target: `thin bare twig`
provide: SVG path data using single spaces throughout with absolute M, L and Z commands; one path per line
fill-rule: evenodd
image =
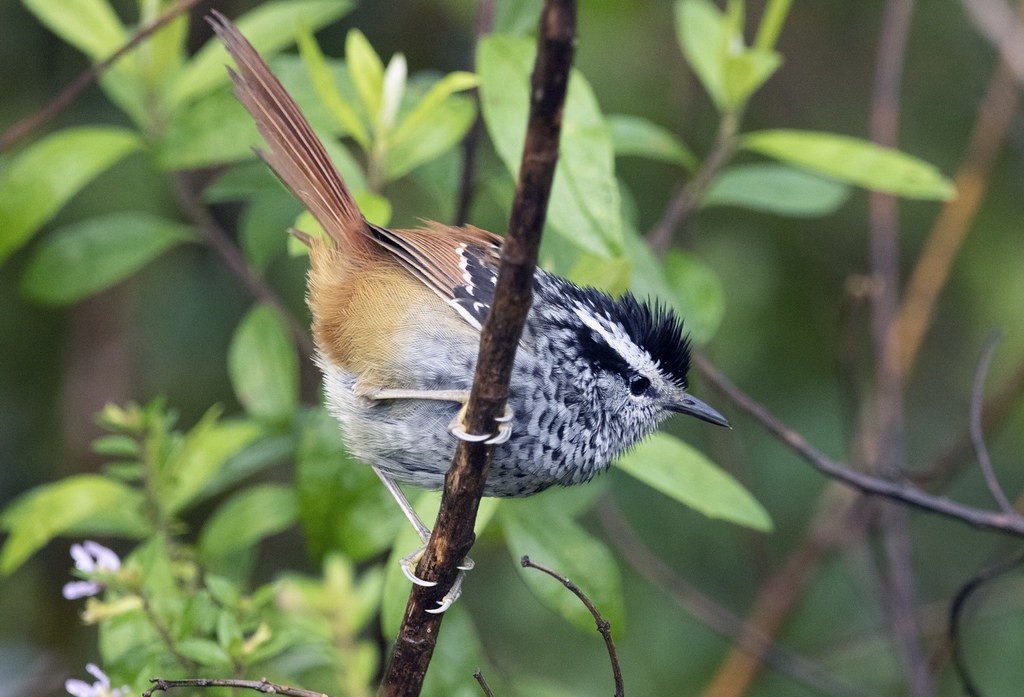
M 179 665 L 187 671 L 191 672 L 196 666 L 194 662 L 183 654 L 178 650 L 168 628 L 161 619 L 157 615 L 147 595 L 141 591 L 137 594 L 141 601 L 143 611 L 147 619 L 158 635 L 167 650 Z
M 614 505 L 602 505 L 597 509 L 603 528 L 618 552 L 640 575 L 667 594 L 686 612 L 713 631 L 730 639 L 744 654 L 755 657 L 798 682 L 808 685 L 821 694 L 836 697 L 871 697 L 872 693 L 852 687 L 825 672 L 811 660 L 775 642 L 756 623 L 748 623 L 711 599 L 672 570 L 647 547 Z M 705 694 L 714 694 L 709 687 Z M 836 518 L 846 520 L 846 515 Z
M 1020 566 L 1024 561 L 1024 552 L 1019 552 L 1008 559 L 981 571 L 960 588 L 955 597 L 950 609 L 949 624 L 948 632 L 952 651 L 954 666 L 967 694 L 971 697 L 983 697 L 966 664 L 966 658 L 963 653 L 961 629 L 964 608 L 969 597 L 982 586 L 1004 574 Z
M 869 234 L 871 270 L 877 286 L 871 304 L 871 331 L 875 362 L 875 395 L 865 452 L 868 469 L 887 479 L 898 479 L 904 468 L 904 425 L 902 376 L 899 367 L 898 335 L 893 329 L 898 307 L 899 274 L 898 229 L 898 202 L 893 195 L 872 192 L 870 197 Z M 915 582 L 912 568 L 908 509 L 887 503 L 882 506 L 882 530 L 885 561 L 884 595 L 891 632 L 910 693 L 915 697 L 931 697 L 934 689 L 920 642 L 920 630 L 917 624 Z M 897 147 L 901 87 L 905 49 L 915 0 L 886 0 L 877 49 L 877 60 L 872 92 L 870 132 L 873 141 L 887 147 Z
M 992 169 L 1011 126 L 1021 98 L 1013 70 L 1009 67 L 1010 49 L 1024 47 L 1024 40 L 999 43 L 1001 60 L 987 87 L 971 132 L 964 157 L 953 180 L 958 195 L 946 202 L 932 229 L 910 276 L 893 330 L 899 333 L 900 369 L 904 376 L 909 374 L 934 312 L 935 303 L 948 278 L 954 261 L 970 229 L 985 194 Z M 1018 2 L 1018 17 L 1024 16 L 1024 2 Z
M 1024 25 L 1004 0 L 960 0 L 968 17 L 978 31 L 993 44 L 1016 77 L 1018 83 L 1024 86 Z
M 502 246 L 498 278 L 491 308 L 481 333 L 481 347 L 465 418 L 467 433 L 490 434 L 506 402 L 516 348 L 531 304 L 531 293 L 541 234 L 557 158 L 563 107 L 574 50 L 576 7 L 575 0 L 546 0 L 541 13 L 536 60 L 531 81 L 530 113 L 516 194 L 509 226 L 509 233 Z M 473 527 L 491 459 L 492 447 L 480 442 L 460 441 L 451 470 L 446 475 L 440 510 L 424 554 L 415 572 L 419 578 L 438 582 L 434 587 L 413 586 L 393 653 L 382 682 L 381 693 L 390 697 L 418 694 L 431 659 L 443 615 L 427 613 L 448 590 L 456 577 L 457 567 L 469 552 L 474 540 Z
M 542 572 L 557 580 L 566 588 L 580 599 L 595 620 L 597 629 L 604 639 L 612 668 L 615 687 L 615 697 L 624 697 L 624 687 L 620 664 L 617 657 L 617 652 L 611 634 L 611 625 L 609 621 L 605 620 L 591 600 L 582 591 L 576 584 L 566 577 L 550 569 L 531 561 L 525 554 L 521 559 L 521 565 L 525 568 L 531 568 Z
M 902 502 L 919 509 L 947 517 L 976 527 L 1024 538 L 1024 517 L 1016 513 L 993 512 L 964 505 L 926 492 L 906 482 L 883 479 L 851 469 L 846 465 L 825 455 L 809 443 L 802 435 L 785 425 L 762 405 L 734 385 L 704 356 L 696 354 L 695 363 L 702 376 L 715 389 L 753 418 L 764 428 L 816 469 L 825 475 L 867 493 Z
M 933 490 L 941 490 L 960 468 L 973 455 L 973 441 L 970 428 L 967 428 L 942 452 L 929 465 L 914 473 L 914 479 L 924 487 Z M 992 434 L 1004 426 L 1015 407 L 1024 396 L 1024 362 L 1008 377 L 1002 381 L 1001 390 L 985 401 L 981 409 L 981 414 L 983 434 Z
M 495 697 L 495 696 L 489 685 L 483 675 L 481 670 L 477 669 L 473 674 L 474 678 L 478 683 L 485 696 L 486 697 Z
M 197 4 L 201 0 L 181 0 L 152 22 L 138 29 L 127 42 L 107 58 L 91 66 L 81 73 L 49 102 L 42 108 L 12 125 L 0 137 L 0 153 L 8 150 L 18 141 L 39 128 L 65 109 L 95 80 L 125 55 L 162 27 Z
M 997 331 L 989 338 L 984 347 L 976 372 L 973 386 L 970 413 L 970 430 L 972 439 L 980 468 L 983 474 L 987 487 L 1000 508 L 1005 512 L 1015 512 L 1013 507 L 1002 488 L 995 474 L 985 441 L 982 423 L 982 408 L 984 397 L 984 385 L 994 352 L 1001 338 L 1001 334 Z
M 330 697 L 326 693 L 316 692 L 273 683 L 264 678 L 258 681 L 234 679 L 206 679 L 200 678 L 171 680 L 159 678 L 149 680 L 154 685 L 143 693 L 141 697 L 151 697 L 156 692 L 165 692 L 178 687 L 203 688 L 212 687 L 228 687 L 238 689 L 248 689 L 267 694 L 284 695 L 288 697 Z

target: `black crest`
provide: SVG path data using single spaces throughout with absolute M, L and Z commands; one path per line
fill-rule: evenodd
M 610 316 L 622 324 L 629 335 L 658 363 L 663 374 L 681 387 L 688 387 L 687 376 L 690 366 L 690 354 L 689 339 L 683 333 L 683 323 L 667 305 L 657 300 L 643 302 L 628 292 L 614 302 L 618 309 Z
M 635 344 L 645 350 L 658 365 L 664 376 L 683 388 L 688 387 L 687 376 L 690 366 L 690 342 L 683 332 L 683 321 L 665 304 L 657 300 L 645 302 L 639 300 L 629 291 L 618 299 L 593 288 L 582 288 L 557 277 L 549 276 L 554 282 L 560 303 L 571 299 L 599 316 L 621 325 Z M 630 370 L 628 363 L 596 333 L 585 327 L 577 327 L 577 339 L 589 359 L 606 370 L 614 371 L 626 376 Z

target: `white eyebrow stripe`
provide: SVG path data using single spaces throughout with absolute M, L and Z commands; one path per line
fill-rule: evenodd
M 636 344 L 623 327 L 607 318 L 593 314 L 585 306 L 577 304 L 574 311 L 576 315 L 584 325 L 596 332 L 600 337 L 628 363 L 635 369 L 642 373 L 646 373 L 650 371 L 659 371 L 659 367 L 647 351 Z

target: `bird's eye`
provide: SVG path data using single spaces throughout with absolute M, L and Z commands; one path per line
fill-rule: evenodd
M 650 380 L 642 375 L 636 374 L 629 378 L 629 389 L 634 396 L 639 396 L 646 392 L 650 385 Z

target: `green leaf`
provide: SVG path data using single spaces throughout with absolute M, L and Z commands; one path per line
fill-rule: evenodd
M 637 156 L 678 165 L 690 171 L 694 171 L 698 164 L 698 159 L 678 136 L 664 128 L 644 118 L 630 115 L 612 115 L 607 118 L 611 130 L 616 156 Z
M 154 151 L 160 167 L 166 170 L 189 169 L 254 158 L 252 148 L 263 144 L 252 119 L 229 90 L 225 89 L 198 98 L 192 103 L 175 109 Z M 340 126 L 318 95 L 301 60 L 292 56 L 282 56 L 273 62 L 272 69 L 320 136 L 329 155 L 354 192 L 365 188 L 365 177 L 349 151 L 328 136 L 340 133 Z M 331 61 L 328 66 L 337 81 L 345 73 L 341 62 Z M 269 171 L 265 164 L 260 163 L 261 167 Z
M 389 224 L 392 214 L 392 207 L 390 201 L 384 197 L 365 190 L 353 195 L 359 209 L 362 213 L 364 218 L 371 223 L 383 227 Z
M 457 145 L 468 131 L 475 117 L 476 110 L 472 99 L 458 95 L 451 95 L 432 109 L 429 120 L 419 120 L 413 129 L 407 131 L 400 142 L 388 147 L 383 172 L 385 181 L 392 181 L 403 176 L 422 164 L 436 158 Z
M 642 482 L 709 517 L 728 521 L 762 531 L 769 531 L 773 528 L 770 516 L 751 494 L 731 476 L 709 460 L 701 453 L 685 443 L 666 434 L 657 433 L 617 460 L 616 466 Z
M 477 87 L 481 81 L 475 74 L 466 72 L 454 72 L 446 75 L 432 85 L 423 97 L 403 120 L 391 137 L 389 145 L 393 147 L 398 147 L 406 140 L 413 137 L 415 132 L 424 123 L 432 120 L 434 114 L 440 105 L 455 93 Z
M 160 475 L 155 495 L 159 497 L 168 513 L 176 513 L 191 503 L 223 466 L 228 459 L 237 454 L 262 434 L 261 425 L 250 421 L 240 421 L 218 422 L 219 408 L 211 408 L 170 455 Z
M 105 59 L 128 41 L 128 35 L 122 23 L 106 0 L 21 0 L 26 8 L 54 33 L 95 61 Z
M 518 560 L 524 555 L 576 583 L 611 624 L 615 632 L 623 632 L 624 609 L 621 577 L 615 557 L 604 543 L 588 533 L 566 515 L 534 500 L 511 500 L 502 505 L 500 519 L 517 571 L 530 590 L 543 604 L 585 631 L 594 632 L 595 620 L 579 599 L 555 579 L 534 569 L 523 568 Z
M 632 261 L 627 257 L 606 258 L 590 254 L 582 253 L 566 276 L 571 281 L 579 285 L 597 288 L 614 296 L 620 295 L 627 290 L 633 269 Z
M 253 120 L 231 92 L 222 90 L 198 96 L 189 103 L 178 106 L 171 113 L 154 146 L 154 156 L 159 168 L 165 171 L 171 171 L 209 167 L 251 158 L 253 146 L 262 142 Z
M 301 422 L 296 460 L 296 488 L 298 497 L 300 522 L 311 554 L 319 558 L 335 548 L 354 560 L 363 560 L 386 549 L 393 539 L 401 519 L 401 513 L 370 466 L 355 460 L 345 451 L 338 422 L 323 409 L 314 409 L 305 414 Z
M 723 14 L 710 0 L 680 0 L 676 5 L 676 28 L 677 38 L 686 59 L 719 110 L 723 112 L 738 109 L 783 63 L 780 54 L 765 48 L 748 48 L 744 45 L 742 31 L 742 5 L 730 6 L 730 14 Z
M 573 71 L 569 84 L 562 129 L 559 160 L 548 209 L 548 221 L 552 228 L 578 246 L 600 256 L 613 257 L 621 254 L 623 247 L 619 191 L 614 172 L 614 155 L 610 130 L 601 113 L 592 89 L 579 71 Z M 477 55 L 483 113 L 488 132 L 501 159 L 510 173 L 516 178 L 522 155 L 529 105 L 529 86 L 534 57 L 534 42 L 508 36 L 490 35 L 481 42 Z
M 140 456 L 141 452 L 141 447 L 138 441 L 134 438 L 124 435 L 107 435 L 97 438 L 92 444 L 92 451 L 98 454 L 108 456 L 130 458 L 136 458 Z
M 220 605 L 225 608 L 237 608 L 240 602 L 242 591 L 238 584 L 234 581 L 226 577 L 210 573 L 207 573 L 204 577 L 205 586 L 214 600 Z M 209 528 L 212 520 L 206 524 L 204 531 Z M 202 534 L 200 540 L 200 547 L 202 550 Z
M 232 667 L 232 660 L 225 650 L 215 642 L 206 638 L 190 637 L 177 642 L 175 646 L 177 651 L 187 658 L 202 666 L 212 668 L 222 668 L 226 669 Z
M 250 415 L 258 419 L 271 422 L 282 422 L 291 418 L 298 405 L 298 391 L 299 369 L 295 349 L 285 324 L 275 310 L 265 305 L 257 305 L 240 323 L 231 342 L 228 355 L 228 372 L 239 401 Z
M 365 149 L 370 148 L 370 137 L 362 121 L 340 92 L 335 78 L 316 40 L 308 29 L 303 29 L 298 36 L 298 41 L 301 57 L 317 94 L 348 134 Z
M 699 202 L 702 207 L 721 206 L 733 206 L 793 217 L 816 217 L 831 214 L 849 198 L 850 188 L 845 184 L 784 165 L 768 163 L 736 165 L 724 170 L 711 184 Z
M 494 32 L 502 34 L 522 36 L 535 33 L 543 4 L 543 0 L 518 0 L 514 2 L 495 3 Z
M 225 557 L 235 552 L 251 547 L 263 539 L 288 529 L 297 521 L 298 510 L 295 492 L 288 486 L 267 484 L 248 488 L 233 496 L 221 505 L 205 525 L 199 538 L 199 549 L 204 559 L 208 561 Z
M 136 538 L 144 537 L 153 531 L 143 513 L 145 498 L 141 493 L 116 481 L 97 475 L 77 475 L 31 490 L 14 501 L 0 517 L 0 526 L 9 533 L 0 556 L 0 573 L 9 574 L 15 570 L 36 551 L 57 536 L 74 532 L 81 534 L 103 534 Z
M 724 81 L 728 104 L 734 107 L 741 105 L 776 72 L 782 63 L 782 56 L 772 51 L 743 48 L 736 53 L 727 54 L 724 64 Z
M 755 48 L 769 50 L 774 48 L 792 4 L 792 0 L 768 0 L 762 15 L 754 43 Z
M 381 112 L 384 72 L 383 64 L 365 36 L 357 29 L 351 29 L 346 37 L 346 59 L 349 75 L 356 88 L 366 112 L 373 123 L 378 123 Z
M 250 161 L 232 166 L 206 186 L 202 192 L 203 200 L 208 203 L 221 203 L 245 200 L 254 197 L 262 198 L 275 193 L 285 191 L 269 167 L 263 161 Z
M 186 43 L 189 32 L 189 16 L 186 12 L 167 23 L 158 31 L 148 37 L 144 43 L 144 48 L 136 53 L 136 62 L 139 75 L 150 87 L 157 87 L 170 81 L 183 64 L 186 56 Z M 148 0 L 140 3 L 140 24 L 148 23 L 156 20 L 167 7 L 165 3 Z
M 675 252 L 668 254 L 664 264 L 656 259 L 642 237 L 631 226 L 625 226 L 628 255 L 634 264 L 629 286 L 631 291 L 640 298 L 652 298 L 668 303 L 684 322 L 686 331 L 693 342 L 698 345 L 703 345 L 712 338 L 720 322 L 724 309 L 724 293 L 717 275 L 709 268 L 692 255 Z
M 948 200 L 956 194 L 953 184 L 932 165 L 903 152 L 887 148 L 852 137 L 829 133 L 789 130 L 770 130 L 745 134 L 740 141 L 741 147 L 811 170 L 830 177 L 878 191 L 916 199 Z
M 59 131 L 38 141 L 6 163 L 0 172 L 0 263 L 22 245 L 72 197 L 89 182 L 131 152 L 139 148 L 141 143 L 136 134 L 125 129 L 109 127 L 81 127 Z
M 725 304 L 725 293 L 719 276 L 701 260 L 693 254 L 671 249 L 665 256 L 664 265 L 665 278 L 672 293 L 670 300 L 673 307 L 685 321 L 685 327 L 691 338 L 698 345 L 706 344 L 716 332 L 724 314 Z
M 260 437 L 244 449 L 226 460 L 223 466 L 207 481 L 202 490 L 196 497 L 195 501 L 203 501 L 217 495 L 238 483 L 276 464 L 294 460 L 295 448 L 295 438 L 291 432 L 281 435 Z
M 265 58 L 295 41 L 299 25 L 314 31 L 336 20 L 351 10 L 353 4 L 346 0 L 276 0 L 259 5 L 236 21 L 238 28 Z M 223 67 L 231 62 L 226 51 L 219 39 L 211 38 L 185 66 L 172 86 L 167 97 L 170 106 L 174 107 L 208 93 L 229 82 L 229 75 Z
M 273 261 L 284 253 L 286 249 L 288 236 L 286 232 L 301 209 L 301 205 L 285 190 L 275 183 L 275 190 L 262 193 L 254 198 L 241 214 L 239 222 L 239 240 L 247 260 L 256 271 L 263 273 Z
M 725 47 L 727 40 L 727 30 L 722 13 L 708 0 L 681 0 L 675 4 L 676 14 L 676 36 L 685 58 L 718 109 L 723 112 L 728 106 L 728 100 L 725 81 Z
M 178 244 L 196 239 L 192 227 L 140 212 L 124 212 L 111 214 L 76 223 L 58 230 L 44 240 L 35 251 L 22 280 L 22 290 L 35 300 L 52 304 L 68 304 L 110 287 L 133 274 L 168 249 Z

